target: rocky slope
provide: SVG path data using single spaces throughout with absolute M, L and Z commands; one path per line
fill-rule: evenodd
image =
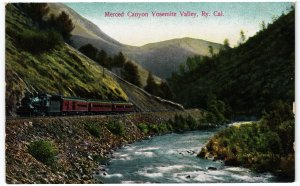
M 28 119 L 19 119 L 7 120 L 6 125 L 6 182 L 10 184 L 54 183 L 94 183 L 97 181 L 93 178 L 93 174 L 103 174 L 105 171 L 101 165 L 106 164 L 111 155 L 114 150 L 126 144 L 141 140 L 151 135 L 168 132 L 170 130 L 160 130 L 161 126 L 177 114 L 184 116 L 190 115 L 197 119 L 203 118 L 203 113 L 198 110 L 190 110 L 192 111 L 176 112 L 143 113 L 114 116 L 92 116 L 36 118 Z M 55 161 L 51 164 L 45 164 L 31 155 L 29 147 L 32 143 L 40 140 L 52 142 L 59 153 L 55 157 Z M 140 123 L 157 130 L 150 131 L 146 134 L 137 127 Z M 117 133 L 112 130 L 110 126 L 115 123 L 119 123 L 122 127 L 122 133 Z M 97 130 L 99 135 L 97 136 L 92 132 Z M 89 126 L 93 126 L 93 131 L 90 130 Z

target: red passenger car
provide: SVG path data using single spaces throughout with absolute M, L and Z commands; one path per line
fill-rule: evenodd
M 79 113 L 84 113 L 88 112 L 88 102 L 86 100 L 78 98 L 73 98 L 63 97 L 62 100 L 62 110 L 60 110 L 64 113 L 76 113 L 81 114 Z
M 118 112 L 132 112 L 134 111 L 134 107 L 132 103 L 126 102 L 114 102 L 113 105 L 113 111 Z
M 93 100 L 88 100 L 89 104 L 89 110 L 91 113 L 104 112 L 112 112 L 112 103 L 107 101 Z

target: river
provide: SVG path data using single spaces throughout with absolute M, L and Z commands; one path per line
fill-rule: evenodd
M 247 182 L 276 182 L 276 177 L 275 177 L 269 173 L 255 173 L 246 168 L 226 166 L 220 161 L 215 161 L 197 158 L 196 155 L 204 145 L 208 142 L 209 138 L 215 134 L 216 130 L 212 130 L 208 131 L 202 131 L 188 132 L 181 134 L 174 133 L 161 136 L 157 136 L 147 140 L 128 145 L 114 152 L 113 157 L 109 165 L 105 169 L 106 172 L 102 172 L 94 177 L 106 183 L 194 183 Z

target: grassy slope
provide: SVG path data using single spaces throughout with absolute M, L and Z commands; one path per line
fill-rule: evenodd
M 25 90 L 33 92 L 43 92 L 61 94 L 65 96 L 70 96 L 94 98 L 100 99 L 123 100 L 127 100 L 127 95 L 121 88 L 118 83 L 109 76 L 102 76 L 102 68 L 86 57 L 78 54 L 76 50 L 64 43 L 52 50 L 36 55 L 34 55 L 17 47 L 14 41 L 16 34 L 28 30 L 34 29 L 34 24 L 22 11 L 12 4 L 8 4 L 6 7 L 6 87 L 6 95 L 7 111 L 11 113 L 14 109 L 14 106 L 22 96 Z

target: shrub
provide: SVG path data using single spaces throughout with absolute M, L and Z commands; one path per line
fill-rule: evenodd
M 284 143 L 283 148 L 284 153 L 294 153 L 294 149 L 295 133 L 295 121 L 293 120 L 289 120 L 284 122 L 279 125 L 277 131 L 278 129 L 278 134 L 282 142 Z
M 166 123 L 162 123 L 158 124 L 158 126 L 159 132 L 164 133 L 168 131 L 168 127 Z
M 54 143 L 44 140 L 38 140 L 40 141 L 35 141 L 30 143 L 28 147 L 29 153 L 38 160 L 47 165 L 51 165 L 52 164 L 55 162 L 55 157 L 58 155 L 58 151 Z
M 181 132 L 189 130 L 189 126 L 187 122 L 187 119 L 180 115 L 178 115 L 176 114 L 174 118 L 174 122 L 171 122 L 172 125 L 172 129 L 173 128 L 175 132 Z
M 78 50 L 84 54 L 91 59 L 95 60 L 98 52 L 99 52 L 97 48 L 96 49 L 93 45 L 89 44 L 88 44 L 81 46 Z
M 148 128 L 147 124 L 143 123 L 139 123 L 137 126 L 139 129 L 140 130 L 144 133 L 147 134 L 149 132 L 149 128 Z
M 54 48 L 61 43 L 62 43 L 62 37 L 56 32 L 51 30 L 49 31 L 36 31 L 26 30 L 20 34 L 17 35 L 16 38 L 17 45 L 24 50 L 28 51 L 32 53 L 40 53 Z
M 191 130 L 194 130 L 198 129 L 198 124 L 196 120 L 191 116 L 190 115 L 185 119 L 188 125 Z
M 116 135 L 123 136 L 124 136 L 125 132 L 125 128 L 123 124 L 119 121 L 110 121 L 107 126 L 108 130 L 114 134 Z
M 155 124 L 151 124 L 150 126 L 149 124 L 149 128 L 150 132 L 157 133 L 161 132 L 160 131 L 158 127 L 159 126 Z
M 263 120 L 265 121 L 267 125 L 274 128 L 276 126 L 277 126 L 283 122 L 283 121 L 292 120 L 294 119 L 294 115 L 292 111 L 292 109 L 289 103 L 288 102 L 284 102 L 280 100 L 279 101 L 273 102 L 268 109 L 269 111 L 263 116 Z
M 100 127 L 96 124 L 87 124 L 86 126 L 86 130 L 92 135 L 95 137 L 98 137 L 98 139 L 101 135 L 101 131 Z

